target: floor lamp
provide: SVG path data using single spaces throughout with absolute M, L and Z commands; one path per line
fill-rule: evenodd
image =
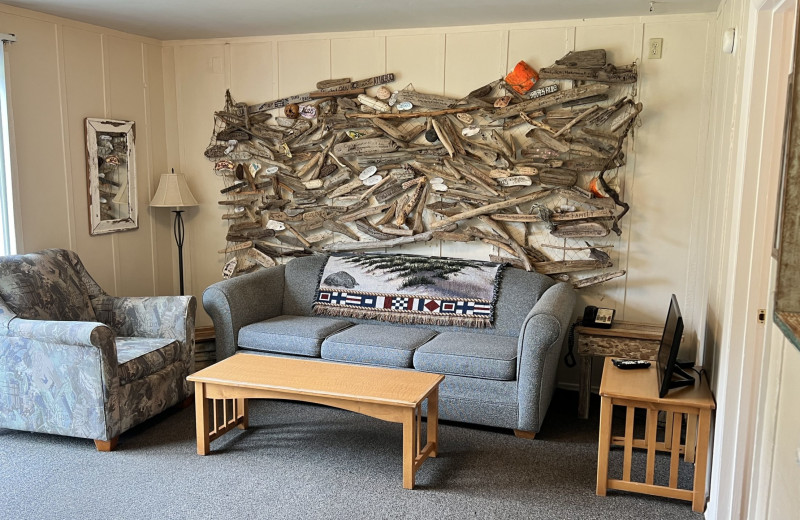
M 184 225 L 182 216 L 183 208 L 197 206 L 198 203 L 192 194 L 182 174 L 175 174 L 173 168 L 171 174 L 162 174 L 155 194 L 150 203 L 150 207 L 170 207 L 174 208 L 175 217 L 173 225 L 173 231 L 178 250 L 178 257 L 180 288 L 180 295 L 184 295 L 183 247 L 184 239 Z

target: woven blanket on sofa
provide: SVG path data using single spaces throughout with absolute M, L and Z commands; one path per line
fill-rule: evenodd
M 399 254 L 335 254 L 328 258 L 322 269 L 314 307 L 315 314 L 330 316 L 380 320 L 408 324 L 427 324 L 478 327 L 491 327 L 503 264 L 470 260 Z

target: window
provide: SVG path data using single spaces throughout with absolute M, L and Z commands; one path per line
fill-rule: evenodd
M 16 40 L 14 35 L 0 34 L 0 41 L 2 41 L 2 52 L 0 52 L 0 231 L 2 231 L 2 240 L 0 240 L 0 255 L 15 254 L 16 242 L 14 234 L 13 213 L 11 191 L 11 178 L 9 132 L 9 117 L 6 88 L 5 55 L 6 45 Z

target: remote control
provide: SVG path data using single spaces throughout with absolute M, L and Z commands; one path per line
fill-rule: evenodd
M 641 360 L 633 360 L 615 359 L 611 361 L 617 368 L 624 369 L 641 369 L 650 367 L 651 363 L 649 361 Z

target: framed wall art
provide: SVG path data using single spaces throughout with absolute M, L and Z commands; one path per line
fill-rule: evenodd
M 135 122 L 128 121 L 94 118 L 85 118 L 90 232 L 91 236 L 119 231 L 124 231 L 138 228 L 138 213 L 136 189 L 135 140 Z

